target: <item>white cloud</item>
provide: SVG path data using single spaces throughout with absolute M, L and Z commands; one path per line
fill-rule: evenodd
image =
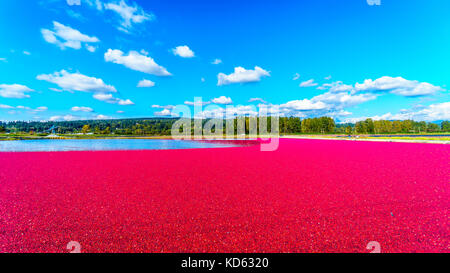
M 75 5 L 79 5 L 77 6 L 81 5 L 81 0 L 67 0 L 67 4 L 71 6 Z
M 34 113 L 39 112 L 44 112 L 48 110 L 48 107 L 43 106 L 39 107 L 35 108 L 37 109 L 32 109 L 31 107 L 25 106 L 20 105 L 15 107 L 7 105 L 4 105 L 0 104 L 0 109 L 13 109 L 26 110 L 30 111 Z
M 112 117 L 100 114 L 96 116 L 95 115 L 95 119 L 100 120 L 113 119 Z
M 48 107 L 42 106 L 41 107 L 37 107 L 34 111 L 39 112 L 43 112 L 48 110 Z
M 117 13 L 121 18 L 120 27 L 117 28 L 122 31 L 127 32 L 132 28 L 134 24 L 139 24 L 144 22 L 149 21 L 154 19 L 154 15 L 146 12 L 139 6 L 135 3 L 133 3 L 133 6 L 127 4 L 127 2 L 123 0 L 119 2 L 115 2 L 104 4 L 104 10 L 110 10 Z M 98 8 L 98 2 L 97 5 Z
M 0 105 L 0 109 L 14 109 L 14 107 L 12 106 L 1 104 Z
M 176 48 L 172 49 L 173 54 L 177 56 L 179 56 L 185 58 L 191 58 L 195 57 L 195 53 L 187 46 L 186 45 L 184 46 L 177 46 Z
M 226 118 L 236 116 L 257 116 L 258 114 L 256 107 L 252 106 L 228 106 L 224 108 L 218 108 L 210 110 L 205 110 L 200 112 L 195 115 L 195 118 L 209 119 L 210 118 Z
M 363 91 L 380 92 L 389 92 L 397 95 L 409 97 L 420 96 L 432 95 L 440 91 L 445 91 L 441 87 L 437 86 L 424 82 L 407 80 L 401 77 L 394 77 L 385 76 L 375 80 L 367 79 L 362 84 L 356 83 L 355 86 L 355 91 L 359 92 Z
M 23 51 L 23 54 L 29 56 L 32 54 L 28 51 Z
M 6 98 L 19 98 L 17 99 L 25 98 L 29 98 L 30 96 L 26 94 L 26 93 L 35 91 L 26 86 L 18 84 L 6 85 L 8 84 L 0 84 L 0 96 Z
M 61 70 L 60 72 L 55 72 L 51 74 L 46 75 L 44 74 L 36 76 L 38 80 L 42 80 L 53 83 L 57 85 L 64 90 L 69 91 L 97 92 L 116 92 L 115 86 L 105 84 L 102 79 L 86 76 L 78 72 L 74 73 L 70 73 L 65 70 Z
M 329 87 L 330 88 L 330 92 L 346 92 L 354 90 L 352 85 L 348 85 L 341 83 L 343 82 L 338 81 L 330 84 L 326 84 L 322 85 L 325 87 Z
M 93 95 L 93 98 L 98 100 L 110 103 L 116 103 L 116 99 L 117 100 L 112 94 L 98 93 Z
M 278 105 L 259 105 L 260 108 L 269 108 L 271 114 L 283 116 L 295 116 L 299 117 L 318 116 L 329 116 L 333 117 L 342 116 L 347 116 L 351 114 L 350 112 L 344 110 L 344 108 L 354 106 L 371 100 L 376 99 L 376 95 L 370 93 L 358 94 L 353 94 L 350 92 L 332 92 L 330 91 L 314 97 L 310 99 L 296 100 L 290 101 L 286 103 Z
M 93 53 L 94 52 L 95 52 L 97 48 L 94 46 L 89 45 L 85 44 L 87 45 L 85 46 L 88 51 Z
M 49 88 L 49 90 L 56 92 L 63 92 L 64 90 L 59 89 L 55 88 Z
M 342 121 L 342 123 L 355 123 L 370 118 L 374 120 L 405 120 L 426 121 L 430 122 L 434 121 L 449 120 L 450 118 L 450 102 L 439 103 L 430 105 L 417 110 L 410 109 L 410 110 L 403 109 L 403 110 L 396 114 L 388 113 L 380 115 L 361 117 L 348 118 Z
M 331 80 L 332 78 L 332 76 L 331 75 L 324 78 L 326 80 Z
M 138 83 L 137 87 L 142 88 L 154 87 L 155 85 L 155 83 L 153 81 L 144 79 L 142 80 Z
M 134 105 L 134 103 L 130 100 L 128 99 L 124 100 L 116 98 L 111 94 L 102 93 L 98 93 L 93 95 L 93 98 L 107 103 L 113 104 L 117 104 L 125 106 L 126 105 Z
M 339 93 L 331 92 L 326 92 L 326 93 L 316 96 L 310 100 L 316 102 L 321 102 L 326 104 L 335 109 L 340 109 L 357 105 L 377 98 L 377 96 L 373 94 L 369 93 L 359 94 L 353 94 L 346 92 L 337 92 Z
M 77 117 L 76 117 L 72 115 L 67 115 L 63 116 L 54 116 L 50 117 L 49 121 L 63 121 L 61 120 L 68 121 L 72 121 L 77 120 Z
M 438 120 L 450 120 L 450 102 L 443 102 L 445 103 L 441 103 L 433 104 L 419 111 L 414 113 L 414 119 L 419 120 L 435 121 Z
M 154 115 L 159 116 L 172 116 L 172 112 L 168 109 L 165 109 L 159 112 L 155 112 Z
M 81 107 L 75 106 L 71 108 L 72 111 L 77 112 L 93 112 L 94 110 L 92 108 L 88 107 L 83 107 L 83 106 Z
M 134 105 L 134 103 L 129 99 L 124 100 L 120 99 L 118 101 L 119 106 L 120 105 L 125 105 L 123 106 L 128 105 Z
M 232 99 L 229 97 L 221 96 L 217 98 L 215 98 L 211 101 L 216 104 L 223 104 L 221 105 L 231 104 L 233 103 Z
M 5 58 L 0 58 L 0 62 L 7 62 L 7 59 Z
M 23 110 L 31 110 L 31 108 L 30 107 L 22 106 L 18 106 L 15 108 Z
M 435 86 L 429 83 L 416 81 L 407 80 L 401 77 L 392 78 L 392 77 L 385 76 L 375 80 L 367 79 L 361 84 L 359 83 L 352 85 L 343 84 L 340 80 L 332 83 L 326 83 L 316 88 L 322 90 L 329 89 L 330 92 L 351 92 L 352 94 L 357 93 L 388 93 L 408 97 L 413 97 L 431 95 L 441 91 L 446 91 L 439 86 Z
M 299 79 L 300 78 L 300 74 L 299 73 L 295 73 L 293 79 L 294 81 Z
M 106 62 L 111 62 L 123 65 L 130 69 L 142 72 L 149 74 L 160 76 L 170 76 L 171 74 L 163 67 L 159 65 L 150 57 L 143 55 L 136 51 L 130 51 L 126 56 L 123 51 L 109 49 L 104 56 Z
M 254 70 L 246 70 L 245 68 L 241 67 L 237 67 L 234 69 L 234 73 L 227 75 L 223 73 L 219 73 L 218 76 L 218 86 L 227 85 L 237 83 L 243 83 L 258 82 L 260 81 L 262 77 L 270 76 L 269 72 L 257 66 L 255 66 Z
M 326 108 L 327 106 L 324 102 L 318 101 L 314 101 L 306 99 L 302 99 L 304 100 L 298 100 L 290 101 L 284 104 L 279 105 L 282 108 L 287 108 L 293 110 L 299 111 L 312 110 L 321 110 Z
M 184 104 L 191 106 L 203 106 L 211 104 L 211 102 L 207 101 L 208 102 L 199 101 L 193 102 L 189 101 L 185 101 Z
M 82 44 L 86 46 L 88 50 L 92 52 L 93 47 L 89 43 L 97 43 L 101 41 L 96 37 L 91 37 L 87 35 L 83 34 L 79 31 L 70 27 L 64 25 L 58 22 L 54 21 L 53 24 L 54 28 L 53 30 L 45 29 L 40 29 L 44 39 L 49 43 L 54 44 L 58 46 L 62 49 L 68 48 L 77 49 L 77 50 L 82 48 Z
M 101 0 L 85 0 L 86 3 L 91 7 L 93 7 L 99 11 L 102 11 L 104 7 L 104 5 Z
M 173 105 L 162 106 L 160 105 L 152 105 L 152 108 L 163 109 L 173 109 L 176 107 Z
M 211 64 L 217 65 L 222 63 L 222 60 L 220 59 L 216 59 L 212 61 Z
M 250 98 L 248 102 L 251 102 L 249 103 L 253 102 L 257 102 L 258 101 L 262 103 L 268 103 L 266 101 L 261 98 Z
M 305 81 L 299 84 L 301 85 L 298 86 L 303 87 L 313 87 L 318 85 L 318 84 L 314 82 L 314 79 L 310 79 L 310 80 Z

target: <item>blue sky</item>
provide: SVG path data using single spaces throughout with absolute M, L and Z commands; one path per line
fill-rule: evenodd
M 0 120 L 59 120 L 146 117 L 176 115 L 175 105 L 191 106 L 195 97 L 201 97 L 205 105 L 199 115 L 205 117 L 216 116 L 222 113 L 251 114 L 268 107 L 274 107 L 279 115 L 307 117 L 328 115 L 342 121 L 355 121 L 366 117 L 392 119 L 441 120 L 450 119 L 449 73 L 450 53 L 450 23 L 448 19 L 449 1 L 381 0 L 381 5 L 369 5 L 366 0 L 269 1 L 261 0 L 194 1 L 168 0 L 136 1 L 127 0 L 17 0 L 3 1 L 0 12 Z

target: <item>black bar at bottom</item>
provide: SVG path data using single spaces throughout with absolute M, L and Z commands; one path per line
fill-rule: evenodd
M 0 258 L 1 264 L 14 263 L 16 269 L 22 265 L 26 265 L 28 257 L 34 260 L 32 264 L 36 266 L 42 265 L 46 267 L 57 260 L 61 264 L 71 265 L 80 270 L 98 268 L 103 272 L 110 268 L 120 272 L 127 268 L 141 268 L 140 272 L 272 272 L 322 272 L 333 272 L 337 269 L 364 271 L 378 269 L 382 272 L 387 268 L 392 268 L 394 264 L 398 264 L 404 273 L 409 268 L 415 268 L 427 264 L 433 267 L 445 262 L 445 254 L 315 254 L 17 254 L 2 254 Z

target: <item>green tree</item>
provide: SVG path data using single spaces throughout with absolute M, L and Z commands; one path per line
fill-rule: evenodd
M 82 128 L 81 132 L 84 134 L 87 134 L 90 130 L 90 126 L 88 125 L 84 125 Z
M 441 124 L 441 130 L 444 132 L 450 132 L 450 122 L 448 121 L 443 121 Z
M 353 130 L 353 128 L 349 125 L 345 128 L 345 132 L 347 135 L 351 135 Z
M 440 129 L 439 125 L 434 123 L 429 123 L 427 127 L 428 127 L 428 132 L 438 132 Z

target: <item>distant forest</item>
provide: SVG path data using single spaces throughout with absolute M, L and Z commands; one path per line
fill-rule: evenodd
M 49 129 L 55 126 L 54 132 L 58 134 L 81 134 L 116 135 L 146 135 L 150 136 L 165 135 L 170 135 L 173 124 L 179 119 L 173 118 L 144 118 L 142 119 L 91 120 L 86 121 L 24 122 L 17 121 L 9 122 L 0 122 L 0 134 L 10 133 L 11 134 L 19 134 L 42 135 L 50 133 Z M 444 121 L 439 124 L 437 123 L 418 122 L 411 120 L 399 121 L 377 120 L 368 119 L 352 124 L 337 124 L 332 118 L 328 117 L 302 119 L 294 117 L 282 117 L 279 121 L 279 130 L 280 134 L 361 134 L 382 134 L 411 133 L 427 133 L 450 132 L 450 121 Z M 246 133 L 249 134 L 249 118 L 245 117 Z M 237 118 L 234 122 L 235 134 L 237 131 Z M 270 116 L 267 125 L 268 123 L 268 132 L 272 131 L 270 127 Z M 227 126 L 224 120 L 224 131 Z M 203 120 L 204 123 L 209 120 Z

